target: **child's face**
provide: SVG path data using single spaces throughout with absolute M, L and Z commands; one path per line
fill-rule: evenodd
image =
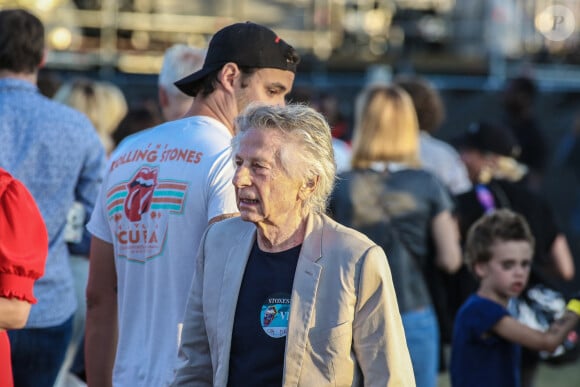
M 492 256 L 489 262 L 481 263 L 476 264 L 475 268 L 476 272 L 480 279 L 480 284 L 479 293 L 500 303 L 507 305 L 508 299 L 517 296 L 522 292 L 528 280 L 530 269 L 532 253 L 532 249 L 529 243 L 525 241 L 503 241 L 499 240 L 494 243 L 490 249 Z

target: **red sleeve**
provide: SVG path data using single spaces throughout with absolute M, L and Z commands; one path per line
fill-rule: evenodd
M 0 297 L 15 298 L 27 301 L 31 303 L 37 303 L 32 290 L 34 281 L 43 275 L 46 260 L 48 253 L 48 234 L 40 212 L 32 196 L 23 184 L 0 168 Z

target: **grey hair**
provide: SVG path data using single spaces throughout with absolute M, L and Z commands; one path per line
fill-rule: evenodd
M 301 178 L 305 183 L 318 177 L 318 182 L 312 194 L 304 203 L 305 210 L 317 213 L 325 213 L 327 206 L 328 200 L 334 186 L 336 169 L 332 144 L 331 130 L 324 116 L 308 106 L 301 104 L 289 104 L 285 106 L 270 106 L 251 104 L 235 121 L 236 136 L 232 140 L 232 147 L 235 154 L 238 150 L 241 139 L 246 131 L 252 128 L 263 130 L 277 130 L 298 145 L 301 151 L 296 153 L 289 153 L 282 150 L 277 156 L 284 171 L 290 176 Z M 297 167 L 295 162 L 298 157 L 299 167 Z
M 182 44 L 175 44 L 167 49 L 164 54 L 162 66 L 158 78 L 158 85 L 163 87 L 169 93 L 173 95 L 179 95 L 186 96 L 173 83 L 201 69 L 203 65 L 207 50 Z

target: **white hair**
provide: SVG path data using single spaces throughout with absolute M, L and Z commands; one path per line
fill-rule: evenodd
M 185 95 L 173 83 L 194 72 L 198 71 L 203 65 L 206 53 L 206 50 L 182 44 L 175 44 L 166 50 L 164 55 L 163 62 L 159 75 L 158 81 L 158 85 L 163 88 L 169 93 L 173 95 Z
M 298 176 L 305 182 L 317 177 L 318 183 L 312 195 L 304 201 L 304 209 L 318 213 L 324 213 L 326 209 L 328 200 L 334 185 L 336 169 L 330 128 L 325 118 L 320 113 L 305 105 L 299 104 L 289 104 L 285 106 L 275 106 L 252 104 L 235 120 L 236 135 L 232 140 L 232 147 L 235 153 L 239 148 L 241 139 L 250 128 L 261 130 L 277 130 L 287 137 L 286 145 L 293 139 L 299 147 L 299 151 L 295 153 L 282 152 L 277 155 L 285 172 L 290 176 Z

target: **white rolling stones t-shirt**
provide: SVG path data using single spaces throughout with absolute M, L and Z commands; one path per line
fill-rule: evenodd
M 221 214 L 237 212 L 232 180 L 234 171 L 230 147 L 231 135 L 227 128 L 219 122 L 208 117 L 196 116 L 167 123 L 129 137 L 116 149 L 109 162 L 108 168 L 95 209 L 87 226 L 91 234 L 114 245 L 118 290 L 119 336 L 113 378 L 114 386 L 165 386 L 171 381 L 177 353 L 179 330 L 194 271 L 196 253 L 203 233 L 210 219 Z

